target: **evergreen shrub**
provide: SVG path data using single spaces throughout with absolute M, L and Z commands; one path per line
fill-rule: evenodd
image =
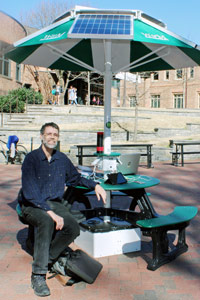
M 0 99 L 0 111 L 3 112 L 10 113 L 10 108 L 12 113 L 22 113 L 26 110 L 25 109 L 26 100 L 28 104 L 41 104 L 43 101 L 43 97 L 41 93 L 35 91 L 34 89 L 30 88 L 29 89 L 25 88 L 18 88 L 20 89 L 10 90 L 7 95 L 3 96 L 1 94 Z

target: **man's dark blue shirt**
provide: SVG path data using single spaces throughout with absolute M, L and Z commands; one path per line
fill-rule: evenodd
M 27 154 L 22 166 L 22 185 L 23 197 L 22 202 L 30 203 L 32 206 L 46 210 L 50 210 L 50 208 L 46 201 L 56 199 L 62 199 L 64 192 L 66 184 L 73 186 L 84 186 L 89 188 L 94 189 L 97 183 L 89 179 L 83 178 L 69 159 L 65 154 L 55 150 L 53 152 L 50 162 L 48 160 L 42 149 L 42 145 L 41 147 Z

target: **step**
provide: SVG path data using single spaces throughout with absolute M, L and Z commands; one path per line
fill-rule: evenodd
M 32 116 L 28 116 L 27 114 L 22 114 L 18 115 L 16 114 L 12 114 L 11 116 L 11 120 L 21 120 L 19 119 L 23 120 L 21 119 L 26 120 L 33 120 L 36 119 Z
M 34 115 L 32 116 L 38 115 L 42 115 L 51 114 L 52 115 L 53 114 L 54 116 L 54 113 L 50 111 L 44 111 L 40 110 L 42 111 L 30 111 L 26 112 L 31 116 Z
M 7 120 L 7 124 L 9 122 L 25 122 L 32 123 L 35 119 L 35 117 L 31 118 L 17 118 L 13 117 L 13 118 Z
M 27 111 L 33 110 L 31 111 L 36 110 L 52 110 L 52 106 L 46 105 L 28 105 L 27 107 Z
M 74 114 L 72 113 L 78 114 L 76 113 L 85 114 L 96 114 L 103 115 L 104 113 L 104 107 L 100 106 L 90 106 L 80 105 L 76 106 L 70 105 L 28 105 L 27 113 L 32 112 L 47 111 L 51 111 L 55 113 L 60 113 L 64 114 L 65 113 L 69 113 Z M 112 113 L 113 115 L 122 114 L 126 115 L 131 116 L 135 113 L 134 112 L 132 109 L 122 108 L 112 108 Z
M 25 125 L 29 125 L 33 122 L 32 121 L 24 120 L 11 120 L 7 121 L 5 125 L 7 126 L 11 125 L 9 126 L 18 126 Z
M 27 111 L 27 113 L 34 112 L 50 112 L 53 110 L 51 109 L 41 108 L 35 109 L 37 108 L 29 108 Z

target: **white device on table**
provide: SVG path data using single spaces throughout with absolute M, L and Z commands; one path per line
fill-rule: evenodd
M 107 174 L 114 173 L 116 173 L 117 172 L 118 158 L 117 156 L 110 156 L 106 155 L 108 156 L 102 156 L 96 159 L 92 162 L 92 166 L 93 164 L 95 171 L 96 169 L 96 168 L 101 171 L 103 171 L 104 175 L 104 180 L 106 180 L 108 179 Z

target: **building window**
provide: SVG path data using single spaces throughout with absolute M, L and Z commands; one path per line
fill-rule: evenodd
M 200 110 L 200 93 L 198 93 L 198 107 Z
M 183 108 L 183 94 L 175 94 L 174 97 L 174 108 Z
M 112 87 L 114 88 L 118 88 L 120 84 L 120 80 L 112 80 Z
M 160 95 L 151 95 L 151 107 L 154 108 L 160 108 Z
M 10 77 L 10 60 L 5 58 L 4 56 L 0 56 L 0 74 L 5 76 Z
M 153 75 L 153 80 L 157 80 L 155 81 L 159 80 L 159 72 L 154 72 Z
M 165 71 L 165 80 L 169 80 L 169 71 Z
M 190 78 L 194 78 L 194 68 L 190 68 Z
M 21 81 L 21 65 L 20 64 L 16 64 L 16 81 Z
M 137 102 L 136 100 L 136 96 L 131 96 L 129 97 L 130 107 L 135 107 Z
M 176 79 L 178 79 L 178 80 L 183 78 L 183 70 L 181 69 L 177 69 L 176 72 Z

